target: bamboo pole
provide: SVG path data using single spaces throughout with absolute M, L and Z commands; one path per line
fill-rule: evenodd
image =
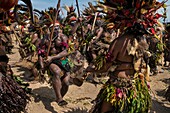
M 95 15 L 95 16 L 92 27 L 92 33 L 93 33 L 95 25 L 97 19 L 97 15 L 100 13 L 96 12 Z
M 58 17 L 60 5 L 61 0 L 58 0 L 57 6 L 56 9 L 57 7 L 56 12 L 53 19 L 53 23 L 52 30 L 50 36 L 50 41 L 47 52 L 46 59 L 47 59 L 49 54 L 52 43 L 53 33 L 54 35 L 54 29 L 56 21 L 56 20 Z
M 80 18 L 80 12 L 79 7 L 78 0 L 76 0 L 76 4 L 78 13 L 78 17 Z M 84 41 L 84 36 L 83 32 L 82 23 L 80 21 L 81 32 L 82 38 Z

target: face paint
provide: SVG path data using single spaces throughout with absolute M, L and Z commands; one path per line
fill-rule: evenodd
M 70 25 L 73 26 L 75 25 L 76 21 L 71 21 Z
M 55 27 L 54 30 L 55 31 L 59 31 L 59 28 Z
M 96 24 L 97 26 L 101 26 L 102 22 L 101 20 L 96 20 Z

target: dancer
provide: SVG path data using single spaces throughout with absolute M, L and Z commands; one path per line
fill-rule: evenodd
M 153 26 L 158 26 L 157 20 L 159 17 L 155 15 L 155 11 L 161 7 L 165 2 L 160 3 L 155 1 L 151 1 L 149 2 L 145 0 L 137 1 L 116 1 L 113 0 L 101 2 L 107 10 L 109 12 L 106 12 L 108 21 L 115 23 L 115 27 L 116 29 L 120 28 L 121 33 L 118 38 L 115 39 L 111 44 L 108 52 L 106 56 L 101 56 L 96 62 L 95 68 L 89 66 L 84 72 L 90 72 L 99 73 L 106 72 L 111 66 L 116 64 L 117 66 L 113 72 L 109 72 L 109 79 L 100 91 L 95 100 L 92 108 L 89 113 L 129 113 L 127 112 L 136 113 L 147 113 L 151 106 L 150 86 L 146 83 L 149 81 L 149 75 L 150 69 L 148 64 L 148 60 L 151 55 L 149 51 L 149 46 L 147 42 L 146 38 L 144 34 L 148 34 L 157 38 L 155 31 L 156 27 Z M 123 7 L 120 9 L 117 7 L 119 6 Z M 142 13 L 141 8 L 143 11 Z M 136 13 L 132 12 L 135 11 Z
M 50 53 L 47 60 L 45 61 L 48 66 L 49 66 L 50 72 L 52 75 L 52 83 L 56 96 L 56 101 L 60 107 L 61 106 L 68 104 L 63 98 L 67 92 L 69 87 L 70 72 L 70 65 L 69 65 L 67 56 L 69 55 L 68 50 L 68 37 L 62 33 L 62 29 L 59 28 L 59 24 L 57 23 L 55 23 L 55 27 L 54 36 L 52 44 L 50 51 Z

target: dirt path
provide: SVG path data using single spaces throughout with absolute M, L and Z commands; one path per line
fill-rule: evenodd
M 26 110 L 29 113 L 87 113 L 88 111 L 91 107 L 92 106 L 91 101 L 95 98 L 101 87 L 101 85 L 96 86 L 90 83 L 86 82 L 80 87 L 74 86 L 76 85 L 71 85 L 68 92 L 65 97 L 65 98 L 69 103 L 67 106 L 63 107 L 59 107 L 55 101 L 55 96 L 53 90 L 50 85 L 46 83 L 42 84 L 37 82 L 29 82 L 30 84 L 30 88 L 32 88 L 32 95 L 30 95 L 31 99 L 31 100 L 28 104 Z M 163 96 L 167 87 L 170 82 L 170 68 L 166 68 L 163 73 L 160 73 L 156 76 L 151 76 L 151 80 L 150 85 L 153 92 L 152 95 L 153 102 L 153 106 L 151 112 L 152 113 L 170 113 L 170 103 L 166 101 L 164 97 Z M 13 69 L 15 75 L 20 75 L 25 76 L 29 75 L 29 72 L 24 70 L 23 68 L 17 67 L 15 66 L 15 62 L 18 62 L 20 58 L 18 51 L 18 47 L 16 45 L 13 50 L 14 54 L 8 55 L 10 58 L 10 62 L 9 62 L 12 66 L 12 71 Z

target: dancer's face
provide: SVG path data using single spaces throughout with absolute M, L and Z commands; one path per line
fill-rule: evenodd
M 60 29 L 59 25 L 55 25 L 54 28 L 54 36 L 58 35 Z
M 77 21 L 71 21 L 70 24 L 72 26 L 74 26 L 76 22 Z

